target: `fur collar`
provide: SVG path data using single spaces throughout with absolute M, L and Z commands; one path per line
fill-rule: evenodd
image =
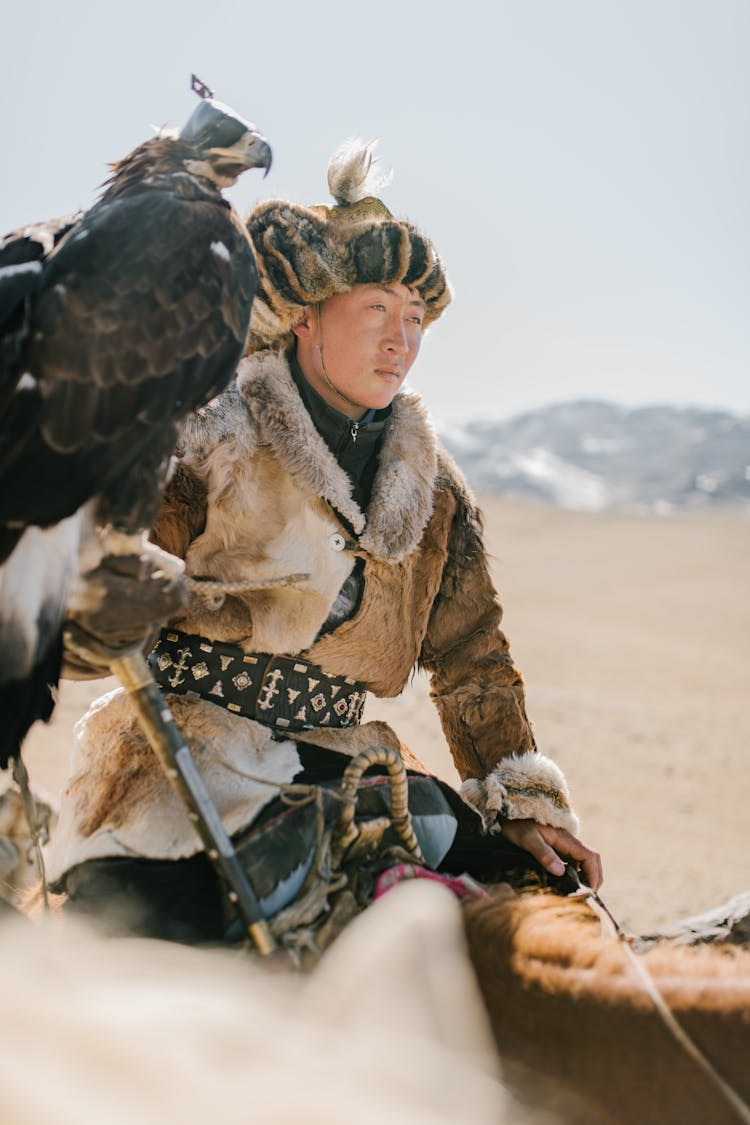
M 379 560 L 399 562 L 415 549 L 431 515 L 437 468 L 437 441 L 419 395 L 401 392 L 394 400 L 392 413 L 385 432 L 367 518 L 352 497 L 350 481 L 314 426 L 294 383 L 284 354 L 263 351 L 241 362 L 236 383 L 254 424 L 258 445 L 268 445 L 286 471 L 304 488 L 322 497 L 351 524 L 363 549 Z

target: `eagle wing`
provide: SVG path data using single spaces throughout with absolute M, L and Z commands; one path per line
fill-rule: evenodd
M 160 458 L 173 439 L 175 422 L 225 387 L 243 350 L 257 277 L 252 249 L 243 227 L 223 200 L 145 187 L 102 201 L 75 224 L 46 258 L 33 307 L 32 330 L 20 362 L 20 381 L 6 414 L 0 445 L 0 520 L 46 525 L 65 517 L 132 468 L 147 449 L 157 449 Z M 55 490 L 39 488 L 40 481 L 55 479 Z
M 52 251 L 57 242 L 66 234 L 80 217 L 80 213 L 75 215 L 25 227 L 0 238 L 0 419 L 20 375 L 18 363 L 29 334 L 31 308 L 43 275 L 43 261 Z
M 81 551 L 83 541 L 113 555 L 141 552 L 141 540 L 158 507 L 169 457 L 181 418 L 229 383 L 243 350 L 257 278 L 250 238 L 220 191 L 248 168 L 270 168 L 271 150 L 263 136 L 229 107 L 204 99 L 179 135 L 160 133 L 115 164 L 103 198 L 67 230 L 30 228 L 0 242 L 0 691 L 0 767 L 19 752 L 21 741 L 35 718 L 48 718 L 62 658 L 62 625 L 73 579 L 93 561 Z

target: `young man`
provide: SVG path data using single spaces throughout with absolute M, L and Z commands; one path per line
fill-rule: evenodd
M 418 354 L 423 330 L 438 318 L 451 299 L 444 268 L 431 243 L 410 223 L 393 218 L 380 200 L 367 193 L 372 150 L 356 143 L 334 153 L 328 175 L 336 206 L 307 208 L 279 200 L 260 204 L 248 218 L 261 278 L 248 349 L 234 386 L 188 421 L 178 451 L 178 465 L 153 536 L 163 548 L 185 559 L 187 575 L 233 584 L 220 599 L 195 600 L 162 633 L 151 663 L 231 835 L 242 833 L 283 784 L 302 776 L 316 753 L 349 757 L 373 745 L 405 750 L 385 723 L 360 721 L 365 694 L 399 695 L 416 664 L 425 669 L 466 798 L 481 811 L 486 823 L 526 849 L 555 875 L 571 859 L 594 888 L 602 882 L 599 856 L 580 842 L 563 775 L 536 747 L 525 711 L 523 684 L 500 628 L 501 608 L 488 572 L 478 510 L 457 468 L 440 448 L 418 396 L 399 391 Z M 80 727 L 78 765 L 65 797 L 49 860 L 52 884 L 93 909 L 117 893 L 154 906 L 141 928 L 164 936 L 219 937 L 218 922 L 174 924 L 179 898 L 218 894 L 189 823 L 160 772 L 121 691 L 97 702 Z

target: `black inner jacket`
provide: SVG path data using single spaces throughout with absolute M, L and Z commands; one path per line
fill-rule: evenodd
M 292 376 L 305 406 L 317 430 L 352 483 L 353 496 L 363 512 L 367 510 L 371 497 L 384 431 L 392 412 L 392 406 L 379 410 L 369 409 L 360 421 L 355 422 L 328 404 L 306 379 L 298 363 L 295 351 L 291 350 L 287 356 Z M 363 560 L 358 558 L 351 573 L 344 583 L 334 604 L 316 639 L 330 632 L 356 612 L 360 605 L 363 592 Z M 337 514 L 352 536 L 356 538 L 349 522 L 342 514 Z
M 392 412 L 392 406 L 379 410 L 369 410 L 359 422 L 353 422 L 344 414 L 330 406 L 308 382 L 300 369 L 294 350 L 287 353 L 292 376 L 305 406 L 317 430 L 335 457 L 338 463 L 352 481 L 354 499 L 363 511 L 367 510 L 377 469 L 384 430 Z

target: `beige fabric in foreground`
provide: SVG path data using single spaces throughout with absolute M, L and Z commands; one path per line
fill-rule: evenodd
M 9 925 L 0 929 L 0 955 L 6 968 L 3 986 L 3 1049 L 0 1053 L 0 1120 L 6 1125 L 101 1125 L 157 1125 L 214 1121 L 359 1125 L 406 1122 L 410 1125 L 452 1125 L 459 1120 L 479 1125 L 515 1120 L 510 1099 L 498 1080 L 489 1031 L 465 950 L 459 907 L 448 891 L 433 885 L 416 883 L 397 888 L 354 921 L 310 979 L 266 973 L 242 956 L 139 940 L 102 941 L 64 921 L 55 926 Z

